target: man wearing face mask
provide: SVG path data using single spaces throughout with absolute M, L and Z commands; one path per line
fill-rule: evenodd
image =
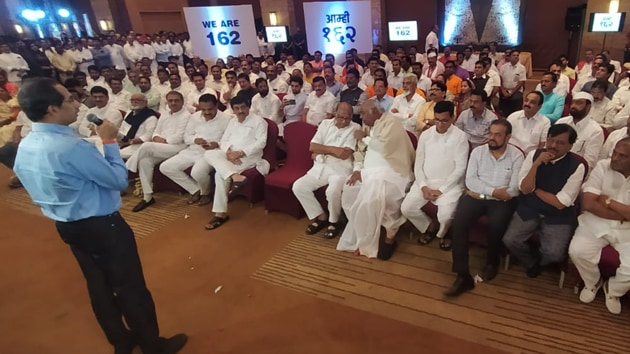
M 583 157 L 588 163 L 589 169 L 592 169 L 597 161 L 601 149 L 604 142 L 604 137 L 602 129 L 590 116 L 590 112 L 593 100 L 593 96 L 590 93 L 580 92 L 573 96 L 570 111 L 570 116 L 559 119 L 555 124 L 567 124 L 574 128 L 577 132 L 577 137 L 575 142 L 572 146 L 571 151 Z
M 216 97 L 210 94 L 204 94 L 199 98 L 197 107 L 198 111 L 191 116 L 187 124 L 184 136 L 184 142 L 188 147 L 162 163 L 159 168 L 161 172 L 190 193 L 188 204 L 196 204 L 202 206 L 211 203 L 209 195 L 211 167 L 203 157 L 206 151 L 219 148 L 219 143 L 228 124 L 230 119 L 228 114 L 218 111 L 218 103 Z M 192 166 L 191 176 L 183 172 Z
M 587 168 L 571 150 L 575 145 L 579 133 L 568 124 L 556 123 L 549 130 L 545 148 L 530 152 L 523 163 L 519 175 L 519 186 L 520 192 L 517 209 L 503 238 L 503 242 L 507 248 L 525 267 L 527 276 L 533 278 L 538 276 L 546 265 L 561 262 L 566 256 L 566 252 L 577 222 L 574 202 L 579 194 L 581 185 Z M 536 230 L 540 230 L 540 248 L 533 251 L 528 241 Z

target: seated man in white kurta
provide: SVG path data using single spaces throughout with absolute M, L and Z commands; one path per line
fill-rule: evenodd
M 348 223 L 337 246 L 337 250 L 354 252 L 372 258 L 377 257 L 382 260 L 390 259 L 396 247 L 395 235 L 405 220 L 400 211 L 406 188 L 412 178 L 412 168 L 415 153 L 411 142 L 400 120 L 390 113 L 385 113 L 381 105 L 374 100 L 367 100 L 360 105 L 361 118 L 365 125 L 372 128 L 361 169 L 353 172 L 342 191 L 342 206 L 348 218 Z
M 446 101 L 436 102 L 434 109 L 435 125 L 421 134 L 418 143 L 414 168 L 415 181 L 406 196 L 401 207 L 401 212 L 422 234 L 418 241 L 421 244 L 425 245 L 432 241 L 436 236 L 442 240 L 449 228 L 459 199 L 464 191 L 464 179 L 468 157 L 469 148 L 467 135 L 453 124 L 454 118 L 454 106 L 452 102 Z M 437 216 L 437 223 L 420 209 L 429 202 L 434 204 L 438 207 Z
M 204 158 L 205 151 L 218 149 L 221 139 L 230 119 L 228 114 L 218 111 L 218 102 L 216 96 L 209 94 L 204 94 L 199 99 L 196 106 L 197 112 L 190 117 L 184 135 L 184 142 L 188 147 L 162 163 L 159 168 L 161 172 L 183 188 L 191 195 L 187 203 L 191 205 L 196 203 L 200 206 L 206 205 L 211 202 L 209 195 L 211 167 Z M 190 177 L 184 171 L 192 166 Z
M 615 145 L 611 159 L 600 160 L 583 187 L 582 214 L 578 217 L 579 225 L 572 239 L 569 249 L 569 254 L 579 273 L 585 285 L 579 296 L 581 302 L 589 303 L 594 300 L 600 287 L 604 288 L 606 308 L 613 314 L 620 314 L 622 309 L 618 298 L 630 291 L 630 156 L 630 138 L 624 138 Z M 607 282 L 602 279 L 598 266 L 601 255 L 601 249 L 609 245 L 613 246 L 619 254 L 620 264 L 615 276 L 609 278 Z
M 162 112 L 156 128 L 153 134 L 152 141 L 141 144 L 140 148 L 127 160 L 126 165 L 129 171 L 134 172 L 138 172 L 141 183 L 144 196 L 142 201 L 135 206 L 131 211 L 138 212 L 154 204 L 153 191 L 152 185 L 153 179 L 154 167 L 161 162 L 173 156 L 186 147 L 183 139 L 185 130 L 190 114 L 184 107 L 184 99 L 182 94 L 175 91 L 170 91 L 166 96 L 169 109 Z
M 314 159 L 314 165 L 304 176 L 294 182 L 292 190 L 306 212 L 308 218 L 314 221 L 306 228 L 306 234 L 311 235 L 316 233 L 328 226 L 324 236 L 328 238 L 335 238 L 341 230 L 339 219 L 341 211 L 341 194 L 344 184 L 352 172 L 353 162 L 352 156 L 356 145 L 356 140 L 353 133 L 362 127 L 352 121 L 353 111 L 351 104 L 341 102 L 338 106 L 334 118 L 323 120 L 318 127 L 317 132 L 310 143 L 310 149 Z M 326 185 L 326 198 L 328 202 L 328 216 L 322 208 L 313 192 Z
M 77 121 L 71 125 L 75 127 L 80 136 L 89 137 L 96 134 L 94 130 L 94 124 L 90 122 L 86 119 L 87 115 L 91 114 L 103 120 L 108 120 L 113 123 L 116 127 L 120 127 L 124 115 L 114 105 L 109 102 L 109 91 L 101 86 L 96 86 L 91 89 L 90 93 L 95 105 L 94 107 L 88 109 L 82 119 L 77 119 Z
M 255 83 L 258 94 L 254 95 L 251 101 L 251 112 L 259 116 L 272 120 L 277 124 L 282 124 L 282 118 L 279 113 L 281 103 L 278 97 L 274 93 L 269 90 L 269 86 L 266 79 L 258 78 Z
M 216 214 L 204 228 L 208 230 L 215 229 L 229 220 L 227 204 L 229 194 L 241 188 L 247 182 L 247 178 L 240 173 L 255 166 L 262 175 L 268 174 L 270 166 L 268 162 L 262 158 L 264 148 L 267 142 L 267 123 L 262 117 L 250 113 L 250 102 L 245 95 L 237 94 L 231 101 L 231 107 L 236 117 L 231 119 L 220 142 L 220 149 L 207 151 L 204 155 L 205 159 L 215 170 L 215 188 L 212 211 Z
M 120 149 L 121 157 L 126 160 L 135 152 L 139 149 L 141 145 L 145 142 L 151 141 L 153 134 L 158 122 L 157 113 L 147 107 L 147 100 L 143 93 L 136 93 L 131 95 L 130 102 L 131 111 L 126 115 L 121 124 L 118 137 Z

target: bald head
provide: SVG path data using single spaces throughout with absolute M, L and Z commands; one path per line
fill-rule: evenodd
M 373 126 L 376 120 L 379 119 L 384 112 L 383 108 L 378 101 L 370 99 L 363 102 L 360 106 L 360 114 L 364 124 L 368 126 Z
M 147 100 L 145 95 L 141 93 L 135 93 L 131 95 L 130 100 L 130 106 L 132 110 L 139 110 L 145 108 L 147 105 Z

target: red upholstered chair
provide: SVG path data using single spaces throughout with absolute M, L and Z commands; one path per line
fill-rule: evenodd
M 603 248 L 601 252 L 601 256 L 599 266 L 600 271 L 603 278 L 609 278 L 615 275 L 616 271 L 620 264 L 619 253 L 610 245 Z
M 293 193 L 292 186 L 295 181 L 306 174 L 313 164 L 311 157 L 310 147 L 310 143 L 318 128 L 305 122 L 298 121 L 287 125 L 284 129 L 284 140 L 286 145 L 287 157 L 285 165 L 274 172 L 269 174 L 265 179 L 265 205 L 266 211 L 280 211 L 298 218 L 304 215 L 303 209 L 299 202 Z
M 283 99 L 286 95 L 286 93 L 279 93 L 275 95 L 280 99 L 281 102 Z
M 265 177 L 259 173 L 257 169 L 254 167 L 240 173 L 247 178 L 249 182 L 244 185 L 241 189 L 231 196 L 231 199 L 235 197 L 242 196 L 247 199 L 252 207 L 254 203 L 264 200 L 265 197 L 264 192 Z M 267 134 L 267 141 L 263 151 L 263 157 L 270 165 L 270 172 L 275 171 L 277 167 L 276 152 L 276 148 L 278 136 L 278 127 L 276 123 L 270 119 L 264 118 L 268 125 Z
M 408 131 L 407 132 L 408 136 L 412 143 L 414 150 L 417 149 L 418 139 L 412 132 Z

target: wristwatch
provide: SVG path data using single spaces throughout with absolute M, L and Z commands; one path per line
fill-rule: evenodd
M 612 202 L 612 198 L 610 197 L 608 197 L 605 202 L 606 207 L 609 208 L 610 208 L 611 202 Z
M 482 194 L 479 194 L 479 198 L 482 200 L 486 200 L 486 195 Z

